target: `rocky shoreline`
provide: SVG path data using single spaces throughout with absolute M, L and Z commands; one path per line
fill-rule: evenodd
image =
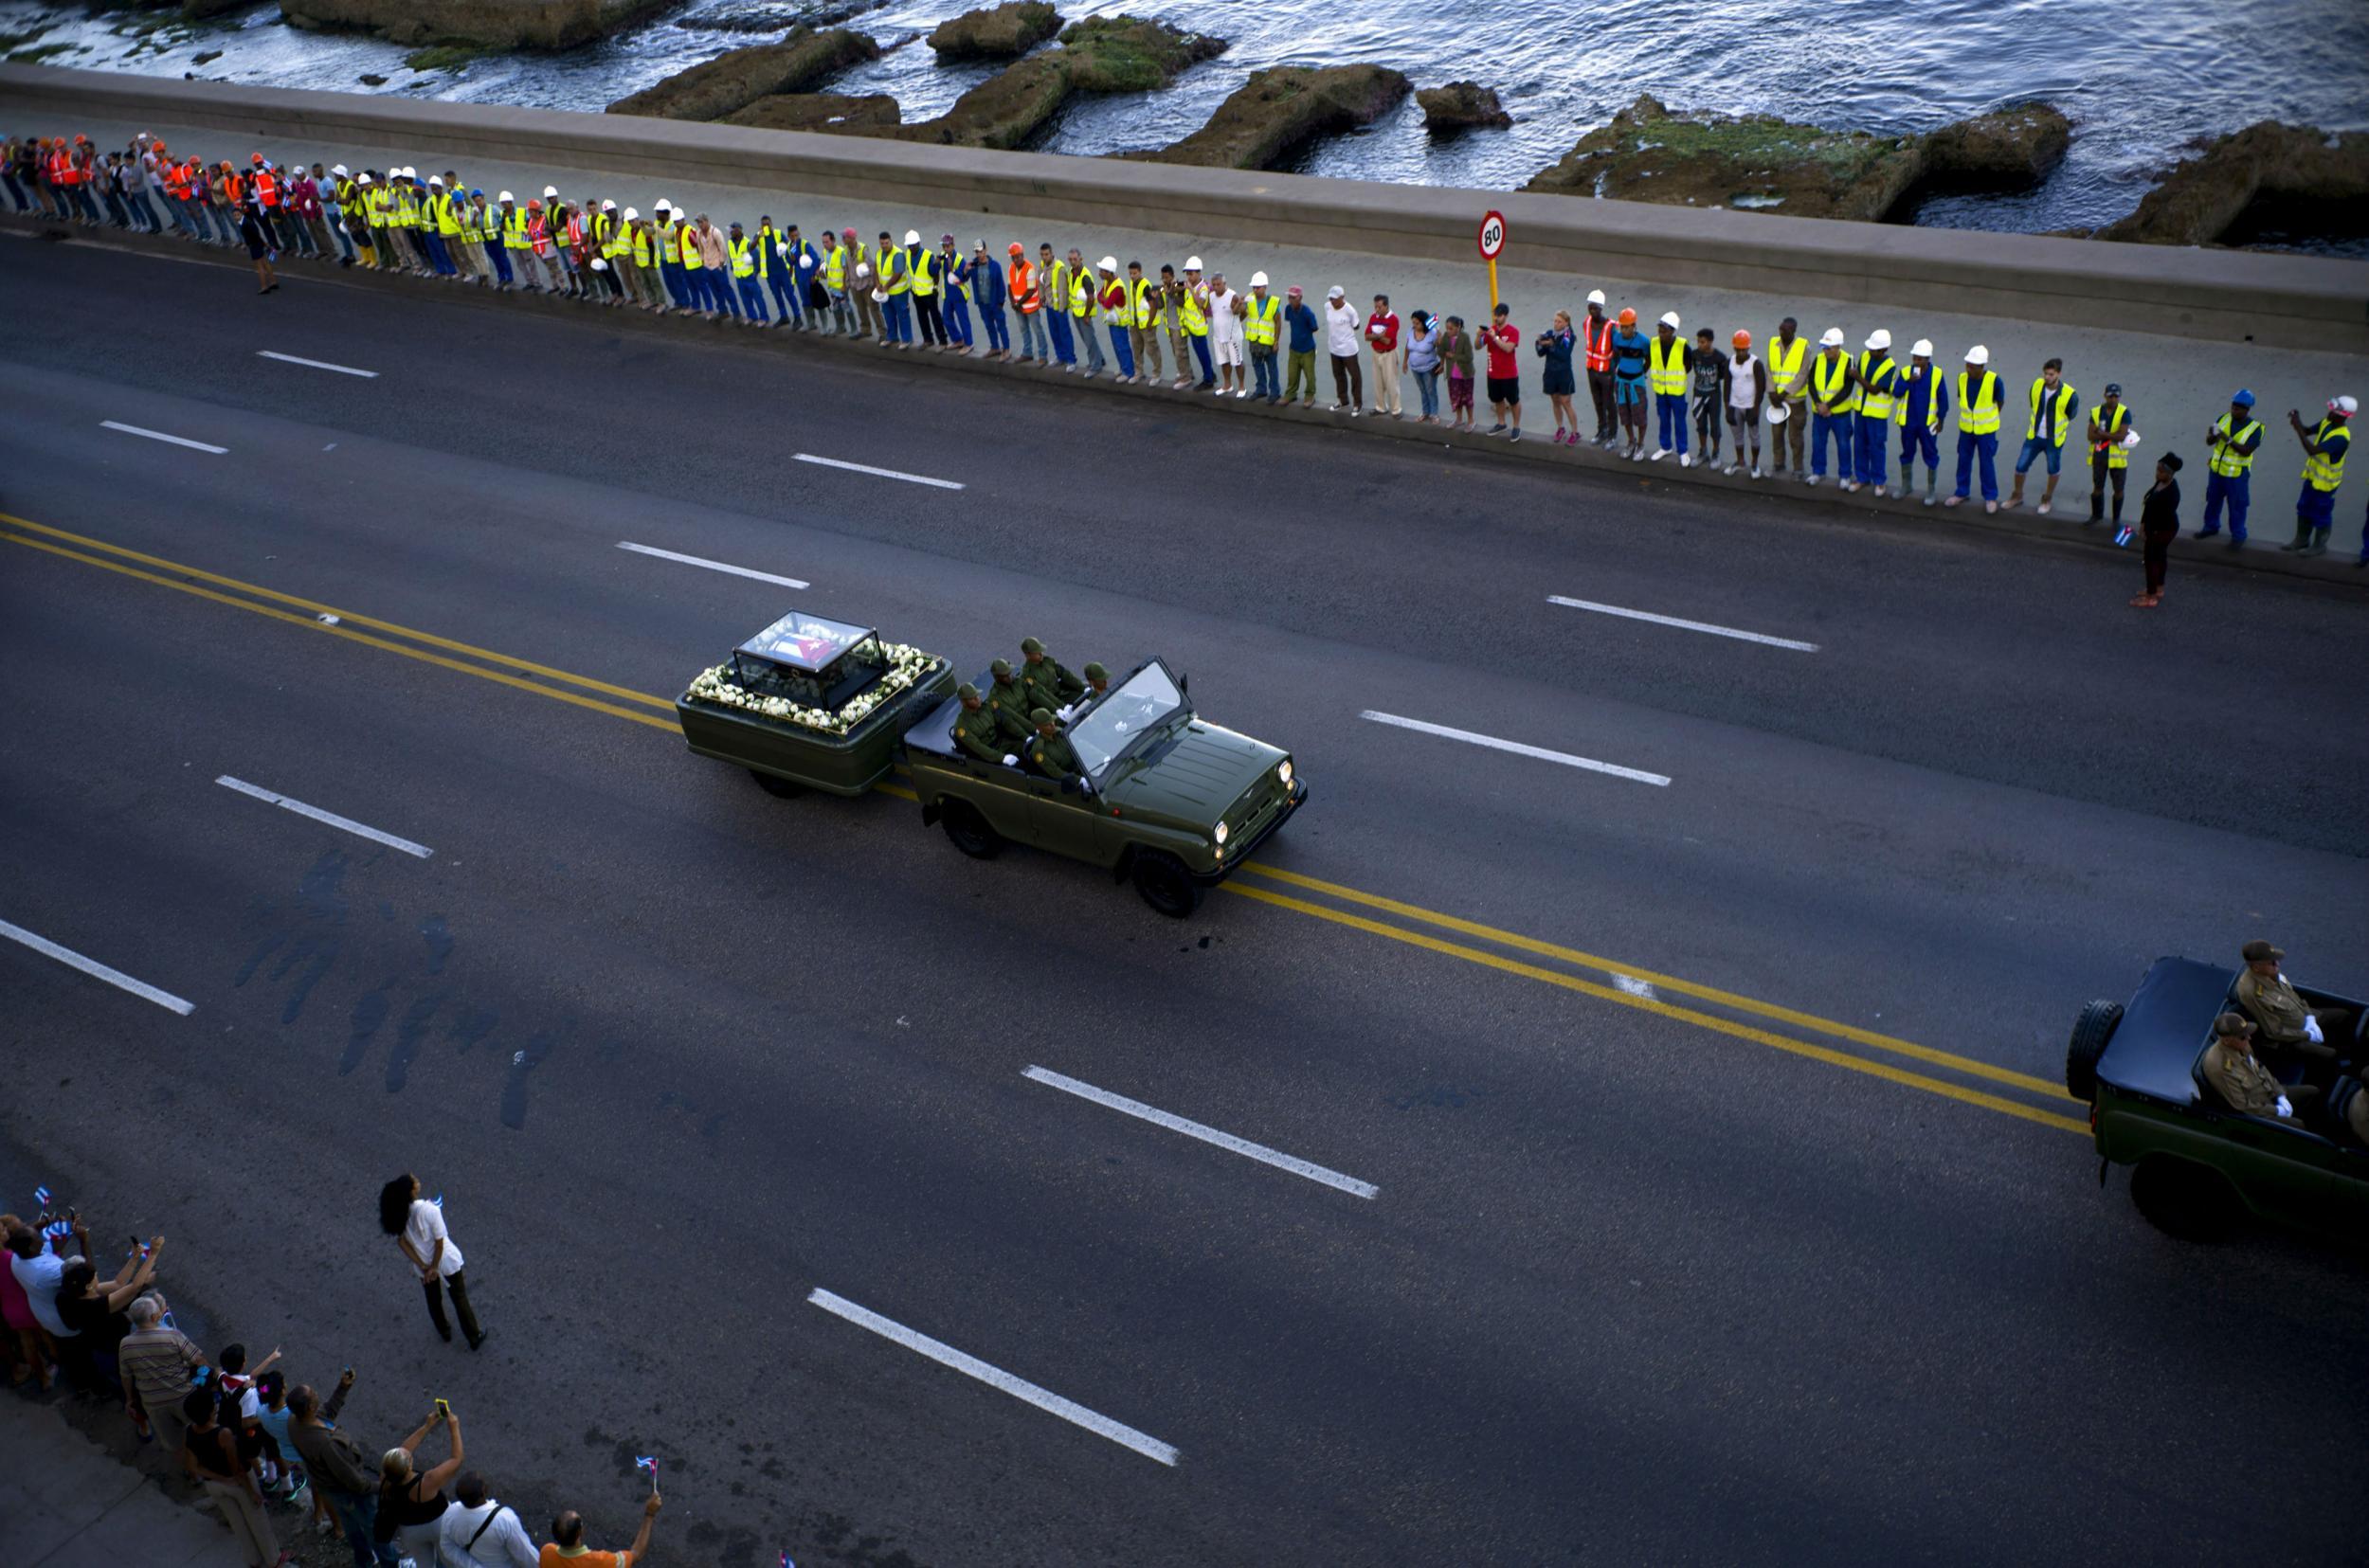
M 1065 22 L 1054 0 L 1004 0 L 955 15 L 927 33 L 879 41 L 840 25 L 884 0 L 749 0 L 678 20 L 719 33 L 795 28 L 780 42 L 727 50 L 608 105 L 608 112 L 997 149 L 1040 146 L 1078 97 L 1159 92 L 1227 47 L 1222 39 L 1134 15 Z M 1779 118 L 1680 110 L 1644 94 L 1519 187 L 1530 192 L 1873 222 L 1912 223 L 1926 199 L 1948 194 L 2027 194 L 2047 184 L 2067 156 L 2075 127 L 2056 104 L 2019 103 L 1912 135 L 1839 130 Z M 2130 213 L 2100 225 L 2052 232 L 2154 244 L 2314 246 L 2369 238 L 2369 135 L 2268 121 L 2189 145 Z M 1412 125 L 1413 114 L 1392 118 L 1412 95 L 1428 137 L 1488 137 L 1514 126 L 1496 89 L 1471 79 L 1420 87 L 1386 65 L 1276 66 L 1255 71 L 1190 135 L 1123 158 L 1257 170 L 1294 168 L 1324 138 Z M 360 32 L 415 47 L 405 63 L 414 71 L 457 69 L 468 60 L 512 50 L 567 50 L 645 24 L 679 0 L 277 0 L 280 16 L 296 28 Z M 830 91 L 835 78 L 916 40 L 942 64 L 1004 63 L 937 117 L 909 123 L 890 94 Z M 17 62 L 37 62 L 81 45 L 43 45 L 39 28 L 3 40 Z M 182 38 L 197 19 L 258 0 L 182 0 Z

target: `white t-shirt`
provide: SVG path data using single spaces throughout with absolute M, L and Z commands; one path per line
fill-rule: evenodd
M 1243 322 L 1234 313 L 1234 306 L 1239 297 L 1231 289 L 1213 291 L 1208 297 L 1208 314 L 1213 342 L 1241 341 L 1243 335 Z
M 1329 349 L 1330 354 L 1342 356 L 1356 356 L 1362 350 L 1360 331 L 1362 320 L 1355 309 L 1344 302 L 1336 306 L 1329 304 L 1326 311 Z
M 472 1508 L 455 1505 L 445 1509 L 440 1520 L 440 1550 L 443 1562 L 454 1568 L 537 1568 L 538 1555 L 513 1509 L 491 1499 L 484 1505 Z
M 9 1254 L 10 1266 L 15 1278 L 27 1296 L 29 1308 L 42 1326 L 55 1337 L 74 1337 L 76 1332 L 63 1325 L 56 1311 L 56 1298 L 61 1286 L 64 1261 L 54 1253 L 45 1250 L 29 1260 Z
M 1759 363 L 1757 356 L 1747 353 L 1744 361 L 1738 364 L 1730 354 L 1728 366 L 1732 377 L 1728 404 L 1730 407 L 1740 410 L 1755 407 L 1761 399 L 1756 383 L 1755 369 Z
M 448 1277 L 461 1271 L 463 1266 L 462 1253 L 449 1238 L 440 1206 L 424 1199 L 413 1199 L 404 1235 L 423 1263 L 435 1254 L 436 1243 L 441 1240 L 444 1245 L 439 1267 L 440 1277 Z

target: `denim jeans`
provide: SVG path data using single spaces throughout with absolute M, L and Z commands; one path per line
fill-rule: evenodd
M 1438 410 L 1438 387 L 1439 372 L 1436 369 L 1412 371 L 1419 393 L 1423 417 L 1437 417 Z
M 1051 358 L 1041 312 L 1016 312 L 1019 323 L 1021 347 L 1019 358 L 1024 359 L 1042 359 L 1049 362 Z
M 1998 495 L 1996 468 L 1998 439 L 1997 433 L 1970 434 L 1962 430 L 1958 437 L 1955 494 L 1959 498 L 1966 498 L 1976 457 L 1980 455 L 1981 493 L 1986 501 L 1996 500 Z
M 1887 484 L 1887 448 L 1890 433 L 1890 419 L 1884 416 L 1870 416 L 1862 413 L 1855 416 L 1857 427 L 1857 454 L 1856 478 L 1860 483 L 1872 487 L 1881 487 Z
M 1010 346 L 1008 325 L 1004 319 L 1004 309 L 999 305 L 982 304 L 980 317 L 986 333 L 989 351 L 995 352 L 1008 352 Z
M 2026 472 L 2036 458 L 2045 457 L 2048 473 L 2053 477 L 2059 473 L 2062 447 L 2048 438 L 2034 437 L 2026 439 L 2022 445 L 2016 466 L 2016 472 L 2020 475 Z
M 1810 455 L 1813 476 L 1823 477 L 1826 473 L 1830 442 L 1835 455 L 1838 479 L 1852 480 L 1855 472 L 1854 427 L 1856 416 L 1850 413 L 1829 415 L 1813 413 L 1810 442 Z
M 1254 373 L 1257 395 L 1273 400 L 1281 396 L 1280 379 L 1277 370 L 1277 354 L 1273 347 L 1254 346 L 1250 351 L 1249 356 Z
M 1083 345 L 1088 360 L 1087 374 L 1097 375 L 1105 369 L 1106 362 L 1098 337 L 1094 332 L 1091 318 L 1079 319 L 1076 329 L 1076 337 Z
M 376 1494 L 340 1492 L 316 1481 L 316 1486 L 339 1525 L 352 1553 L 355 1568 L 394 1568 L 400 1559 L 392 1544 L 379 1545 L 373 1540 L 377 1503 Z

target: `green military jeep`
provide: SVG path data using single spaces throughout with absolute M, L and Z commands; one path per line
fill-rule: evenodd
M 926 822 L 937 822 L 959 849 L 976 857 L 991 857 L 1006 843 L 1026 844 L 1108 868 L 1116 879 L 1131 879 L 1145 900 L 1166 915 L 1184 917 L 1296 811 L 1309 795 L 1287 752 L 1200 719 L 1186 698 L 1186 681 L 1155 658 L 1140 663 L 1102 697 L 1080 700 L 1065 731 L 1083 772 L 1068 780 L 1046 778 L 1025 766 L 984 762 L 961 750 L 951 736 L 960 698 L 949 698 L 906 730 L 903 749 Z
M 2235 970 L 2167 956 L 2153 964 L 2129 1004 L 2093 1000 L 2079 1014 L 2068 1047 L 2067 1084 L 2073 1096 L 2089 1102 L 2102 1184 L 2109 1164 L 2132 1165 L 2131 1195 L 2143 1214 L 2161 1229 L 2186 1239 L 2210 1239 L 2230 1233 L 2248 1216 L 2358 1236 L 2369 1219 L 2369 1151 L 2342 1130 L 2344 1102 L 2365 1090 L 2358 1077 L 2341 1076 L 2325 1108 L 2307 1121 L 2242 1115 L 2225 1104 L 2204 1077 L 2201 1065 L 2219 1014 L 2241 1010 L 2233 1000 Z M 2349 1007 L 2361 1018 L 2360 1002 L 2298 986 L 2312 1005 Z M 2362 1046 L 2357 1037 L 2332 1043 L 2358 1067 Z M 2279 1074 L 2288 1083 L 2299 1081 L 2299 1070 L 2288 1068 Z

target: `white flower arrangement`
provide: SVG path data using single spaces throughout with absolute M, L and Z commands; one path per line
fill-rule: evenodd
M 740 710 L 769 718 L 784 720 L 828 734 L 845 735 L 879 706 L 914 686 L 940 662 L 935 657 L 913 646 L 883 641 L 879 644 L 889 662 L 880 678 L 835 712 L 751 692 L 732 680 L 732 667 L 725 663 L 703 671 L 692 681 L 687 695 L 695 700 Z

